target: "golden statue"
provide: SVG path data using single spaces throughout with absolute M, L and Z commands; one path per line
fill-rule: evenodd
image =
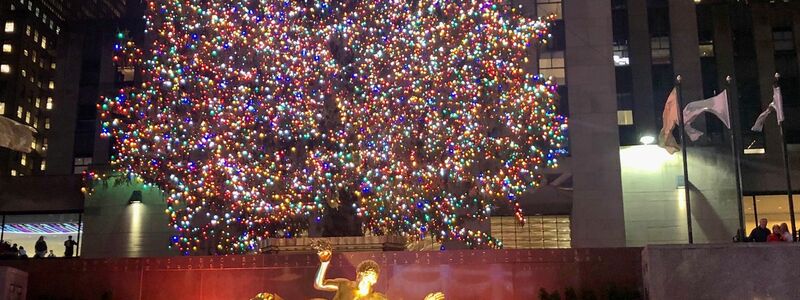
M 362 261 L 357 268 L 356 280 L 352 281 L 345 278 L 325 279 L 325 275 L 329 266 L 332 255 L 332 245 L 326 240 L 318 240 L 311 243 L 312 248 L 316 250 L 321 263 L 314 281 L 314 288 L 321 291 L 336 292 L 332 300 L 384 300 L 388 299 L 386 296 L 373 290 L 373 285 L 377 282 L 380 272 L 380 267 L 375 261 L 369 260 Z M 270 293 L 261 293 L 251 300 L 284 300 L 280 297 Z M 440 292 L 427 294 L 424 300 L 445 300 L 444 294 Z

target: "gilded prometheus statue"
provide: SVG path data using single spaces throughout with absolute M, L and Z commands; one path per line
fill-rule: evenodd
M 369 260 L 362 261 L 357 268 L 356 280 L 354 281 L 345 278 L 325 279 L 325 275 L 332 256 L 332 247 L 328 240 L 318 240 L 311 243 L 312 248 L 316 250 L 320 260 L 320 266 L 314 280 L 314 288 L 321 291 L 336 292 L 332 300 L 384 300 L 388 299 L 386 296 L 373 290 L 373 285 L 377 282 L 380 272 L 380 267 L 375 261 Z M 252 300 L 284 300 L 275 294 L 268 293 L 261 293 Z M 444 294 L 440 292 L 427 294 L 424 300 L 445 300 Z

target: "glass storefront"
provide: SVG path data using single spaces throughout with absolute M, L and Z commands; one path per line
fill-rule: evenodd
M 503 243 L 504 248 L 509 249 L 529 249 L 552 248 L 570 248 L 571 244 L 570 229 L 570 215 L 539 215 L 537 216 L 525 216 L 525 226 L 520 226 L 515 216 L 499 216 L 491 218 L 491 232 L 493 236 L 500 239 Z
M 788 196 L 785 194 L 772 194 L 768 195 L 745 195 L 743 198 L 743 204 L 745 227 L 746 234 L 749 234 L 757 225 L 759 219 L 764 218 L 768 219 L 768 228 L 772 228 L 775 224 L 787 223 L 791 231 L 791 222 L 788 201 Z M 793 195 L 795 214 L 795 224 L 800 232 L 800 224 L 797 220 L 800 216 L 798 213 L 800 201 L 797 199 L 800 195 Z
M 2 215 L 3 225 L 0 229 L 0 234 L 3 240 L 11 244 L 17 244 L 19 247 L 23 247 L 27 253 L 28 257 L 33 257 L 35 254 L 35 245 L 39 237 L 43 237 L 46 244 L 48 255 L 51 250 L 56 257 L 63 257 L 65 254 L 65 241 L 70 237 L 79 244 L 74 249 L 74 256 L 79 256 L 81 245 L 81 241 L 80 237 L 82 229 L 81 214 L 73 213 L 69 214 L 46 214 L 24 215 Z

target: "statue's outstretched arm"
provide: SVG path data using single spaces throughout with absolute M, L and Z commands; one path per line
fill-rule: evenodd
M 322 251 L 318 252 L 320 258 L 321 264 L 316 275 L 314 283 L 314 288 L 318 290 L 325 291 L 329 291 L 333 292 L 338 291 L 338 286 L 331 284 L 325 284 L 325 277 L 328 266 L 330 263 L 330 259 L 332 255 L 331 251 L 327 250 Z

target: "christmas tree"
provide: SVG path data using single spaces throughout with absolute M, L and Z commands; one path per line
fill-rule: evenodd
M 462 240 L 473 246 L 503 246 L 486 233 L 467 230 L 465 220 L 487 218 L 497 206 L 511 206 L 521 222 L 523 218 L 516 198 L 540 185 L 539 169 L 557 167 L 557 157 L 564 152 L 566 119 L 558 115 L 556 85 L 523 70 L 528 48 L 547 41 L 550 18 L 532 20 L 524 17 L 504 1 L 400 1 L 396 0 L 366 1 L 189 1 L 149 0 L 145 14 L 147 46 L 139 48 L 121 34 L 117 64 L 138 69 L 142 85 L 122 91 L 115 97 L 105 99 L 101 107 L 104 133 L 115 140 L 115 166 L 158 187 L 167 193 L 168 213 L 176 232 L 171 244 L 186 254 L 209 242 L 220 253 L 250 252 L 260 238 L 293 237 L 301 235 L 323 210 L 337 209 L 339 197 L 355 197 L 352 207 L 363 222 L 363 230 L 372 234 L 400 234 L 416 240 L 430 235 L 439 240 Z

